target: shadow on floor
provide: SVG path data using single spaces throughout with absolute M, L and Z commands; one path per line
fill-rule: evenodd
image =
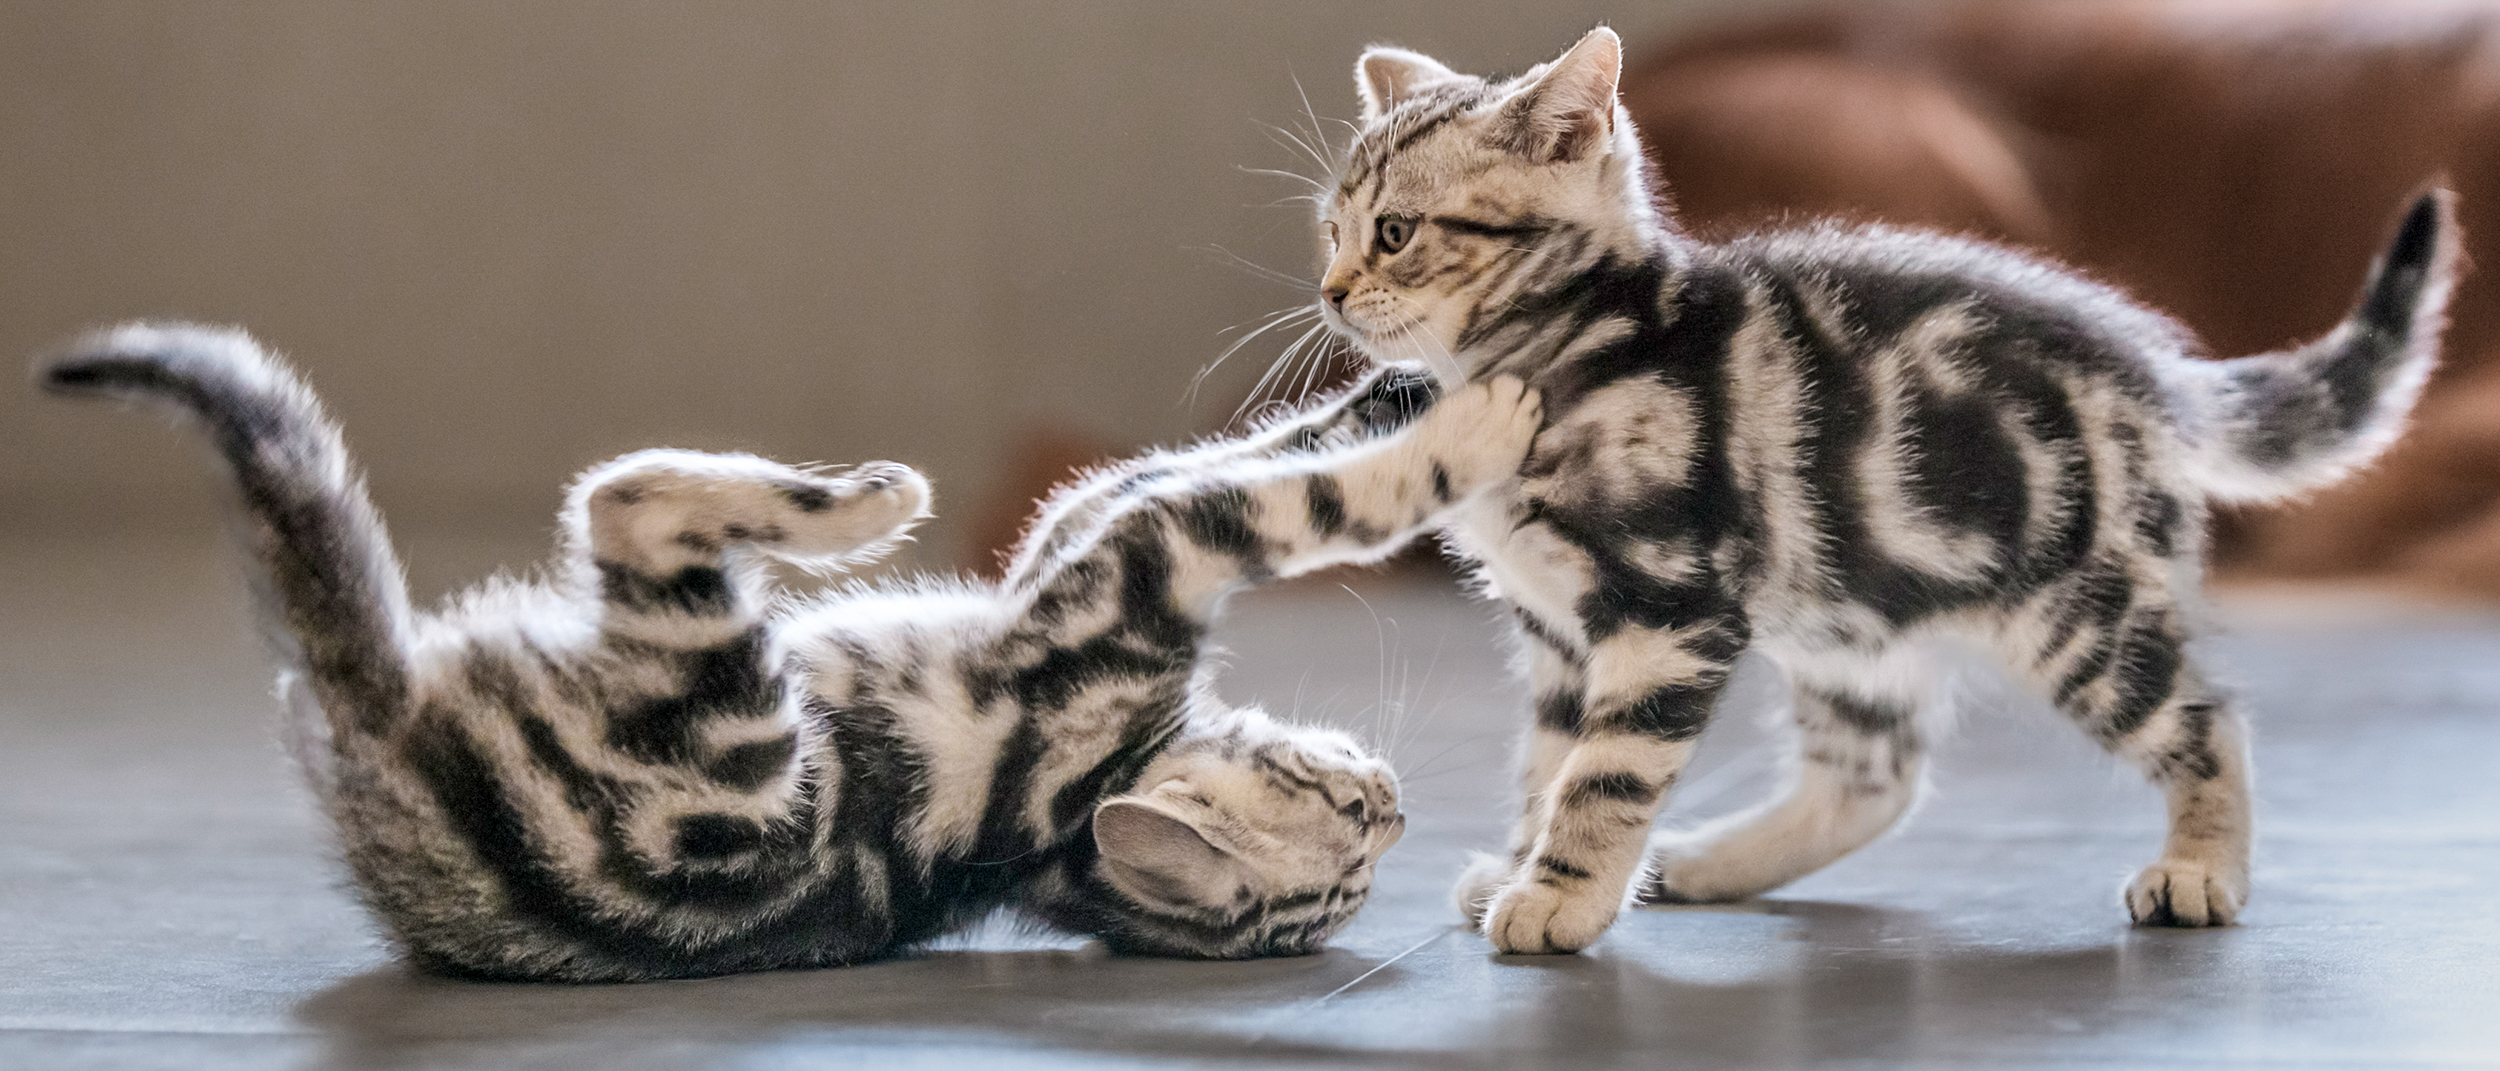
M 386 968 L 345 979 L 298 1004 L 295 1018 L 322 1037 L 324 1067 L 453 1064 L 465 1053 L 606 1050 L 619 1053 L 784 1045 L 912 1051 L 932 1044 L 1100 1059 L 1146 1058 L 1329 1064 L 1355 1059 L 1417 1066 L 1508 1065 L 1523 1053 L 1568 1054 L 1599 1060 L 1664 1052 L 1727 1067 L 2007 1050 L 2063 1035 L 2111 1037 L 2135 1007 L 2187 1002 L 2227 1011 L 2237 982 L 2228 962 L 2237 932 L 2122 931 L 2105 944 L 2049 948 L 1941 943 L 1922 913 L 1845 903 L 1779 900 L 1728 908 L 1639 909 L 1626 924 L 1664 919 L 1700 923 L 1754 916 L 1777 926 L 1776 946 L 1737 954 L 1722 948 L 1628 949 L 1620 941 L 1577 957 L 1495 957 L 1472 935 L 1445 931 L 1399 961 L 1336 950 L 1302 959 L 1239 963 L 1188 963 L 1108 957 L 1095 950 L 945 951 L 852 968 L 620 986 L 537 986 L 457 982 Z M 1309 995 L 1338 978 L 1361 982 L 1318 998 Z

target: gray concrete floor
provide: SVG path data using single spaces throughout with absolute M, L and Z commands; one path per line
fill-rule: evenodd
M 274 743 L 262 664 L 226 554 L 207 544 L 137 541 L 0 546 L 0 1067 L 1064 1067 L 1389 1065 L 1418 1067 L 2145 1066 L 2500 1066 L 2500 618 L 2291 597 L 2235 604 L 2236 634 L 2216 644 L 2258 710 L 2261 831 L 2254 902 L 2242 927 L 2216 933 L 2130 930 L 2114 891 L 2158 844 L 2158 799 L 2047 714 L 1982 684 L 1935 777 L 1939 790 L 1903 832 L 1759 904 L 1633 911 L 1585 955 L 1501 958 L 1452 924 L 1444 889 L 1467 849 L 1497 842 L 1510 798 L 1503 755 L 1522 708 L 1485 611 L 1429 586 L 1306 584 L 1243 602 L 1226 632 L 1237 655 L 1227 695 L 1372 728 L 1396 738 L 1413 830 L 1384 864 L 1377 899 L 1323 956 L 1233 965 L 1110 959 L 1080 942 L 988 929 L 922 955 L 870 967 L 640 986 L 571 988 L 466 984 L 409 975 L 377 943 L 325 857 L 322 834 Z M 1776 691 L 1758 671 L 1743 679 L 1670 817 L 1724 812 L 1768 791 L 1770 756 L 1757 722 Z M 411 550 L 424 589 L 531 550 L 422 539 Z

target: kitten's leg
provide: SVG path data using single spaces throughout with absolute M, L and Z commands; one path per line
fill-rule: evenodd
M 1812 873 L 1878 837 L 1911 808 L 1919 788 L 1924 761 L 1914 698 L 1866 696 L 1845 688 L 1798 682 L 1795 688 L 1796 766 L 1791 785 L 1781 798 L 1690 832 L 1660 832 L 1650 839 L 1653 876 L 1644 897 L 1657 902 L 1725 902 L 1752 897 Z
M 1497 950 L 1507 953 L 1575 952 L 1599 937 L 1618 915 L 1641 868 L 1648 830 L 1670 786 L 1685 765 L 1750 631 L 1734 606 L 1722 604 L 1722 613 L 1679 628 L 1647 628 L 1628 622 L 1590 645 L 1584 664 L 1586 687 L 1569 730 L 1573 739 L 1546 790 L 1530 802 L 1530 820 L 1537 831 L 1523 864 L 1493 899 L 1482 926 Z M 1696 590 L 1695 602 L 1709 600 L 1709 593 Z
M 1522 617 L 1524 640 L 1528 645 L 1528 675 L 1537 717 L 1521 747 L 1519 778 L 1524 802 L 1522 815 L 1515 823 L 1505 855 L 1474 852 L 1452 891 L 1457 906 L 1470 927 L 1479 926 L 1497 893 L 1527 860 L 1539 829 L 1536 820 L 1541 802 L 1575 741 L 1572 728 L 1585 686 L 1578 655 Z
M 1337 564 L 1375 559 L 1402 545 L 1457 502 L 1514 474 L 1542 421 L 1538 397 L 1515 378 L 1504 377 L 1468 388 L 1438 404 L 1403 432 L 1355 447 L 1322 454 L 1250 458 L 1216 466 L 1132 504 L 1104 527 L 1106 540 L 1155 545 L 1172 554 L 1168 595 L 1194 619 L 1203 621 L 1217 599 L 1240 585 L 1276 576 L 1292 576 Z
M 1421 369 L 1387 365 L 1344 391 L 1237 438 L 1212 440 L 1179 450 L 1153 452 L 1100 468 L 1057 490 L 1047 498 L 1005 572 L 1011 583 L 1029 582 L 1069 548 L 1077 544 L 1126 503 L 1183 485 L 1189 480 L 1233 464 L 1288 453 L 1347 448 L 1403 428 L 1430 406 L 1439 393 L 1437 381 Z
M 767 896 L 810 865 L 801 817 L 812 805 L 806 774 L 808 724 L 798 711 L 766 628 L 763 577 L 749 550 L 812 561 L 856 559 L 897 536 L 923 513 L 928 488 L 921 476 L 904 466 L 876 462 L 838 475 L 819 475 L 749 456 L 647 450 L 594 469 L 575 485 L 565 514 L 575 567 L 600 593 L 602 630 L 638 670 L 601 683 L 603 722 L 565 750 L 595 747 L 616 758 L 634 790 L 596 793 L 613 807 L 616 835 L 663 899 L 673 874 L 743 875 L 738 895 Z M 548 750 L 565 729 L 548 727 Z
M 2131 601 L 2110 600 L 2111 585 L 2090 582 L 2079 580 L 2062 606 L 2069 627 L 2051 629 L 2063 641 L 2020 661 L 2062 710 L 2107 750 L 2137 766 L 2166 796 L 2169 824 L 2161 859 L 2137 874 L 2124 891 L 2124 903 L 2136 923 L 2193 927 L 2227 925 L 2235 921 L 2248 896 L 2252 813 L 2247 726 L 2226 695 L 2210 685 L 2194 663 L 2183 622 L 2164 592 L 2139 583 Z M 2077 616 L 2101 616 L 2103 620 L 2073 624 Z

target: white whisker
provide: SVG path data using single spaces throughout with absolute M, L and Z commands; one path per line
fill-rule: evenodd
M 1184 400 L 1185 405 L 1194 406 L 1199 392 L 1208 378 L 1232 356 L 1254 340 L 1279 327 L 1288 325 L 1306 316 L 1315 317 L 1320 314 L 1315 306 L 1297 305 L 1272 315 L 1257 327 L 1241 337 L 1193 375 Z M 1238 417 L 1241 411 L 1237 409 L 1234 416 Z M 1255 387 L 1252 396 L 1257 396 Z

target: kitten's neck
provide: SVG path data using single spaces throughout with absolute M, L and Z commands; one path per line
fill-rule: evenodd
M 1581 351 L 1589 335 L 1615 322 L 1647 323 L 1668 314 L 1699 247 L 1690 238 L 1657 225 L 1634 224 L 1615 242 L 1594 247 L 1581 257 L 1576 269 L 1538 288 L 1504 294 L 1486 304 L 1503 308 L 1514 320 L 1544 320 L 1525 329 L 1484 331 L 1481 339 L 1463 337 L 1447 356 L 1407 354 L 1400 359 L 1423 361 L 1448 388 L 1501 373 L 1532 380 L 1566 356 Z

